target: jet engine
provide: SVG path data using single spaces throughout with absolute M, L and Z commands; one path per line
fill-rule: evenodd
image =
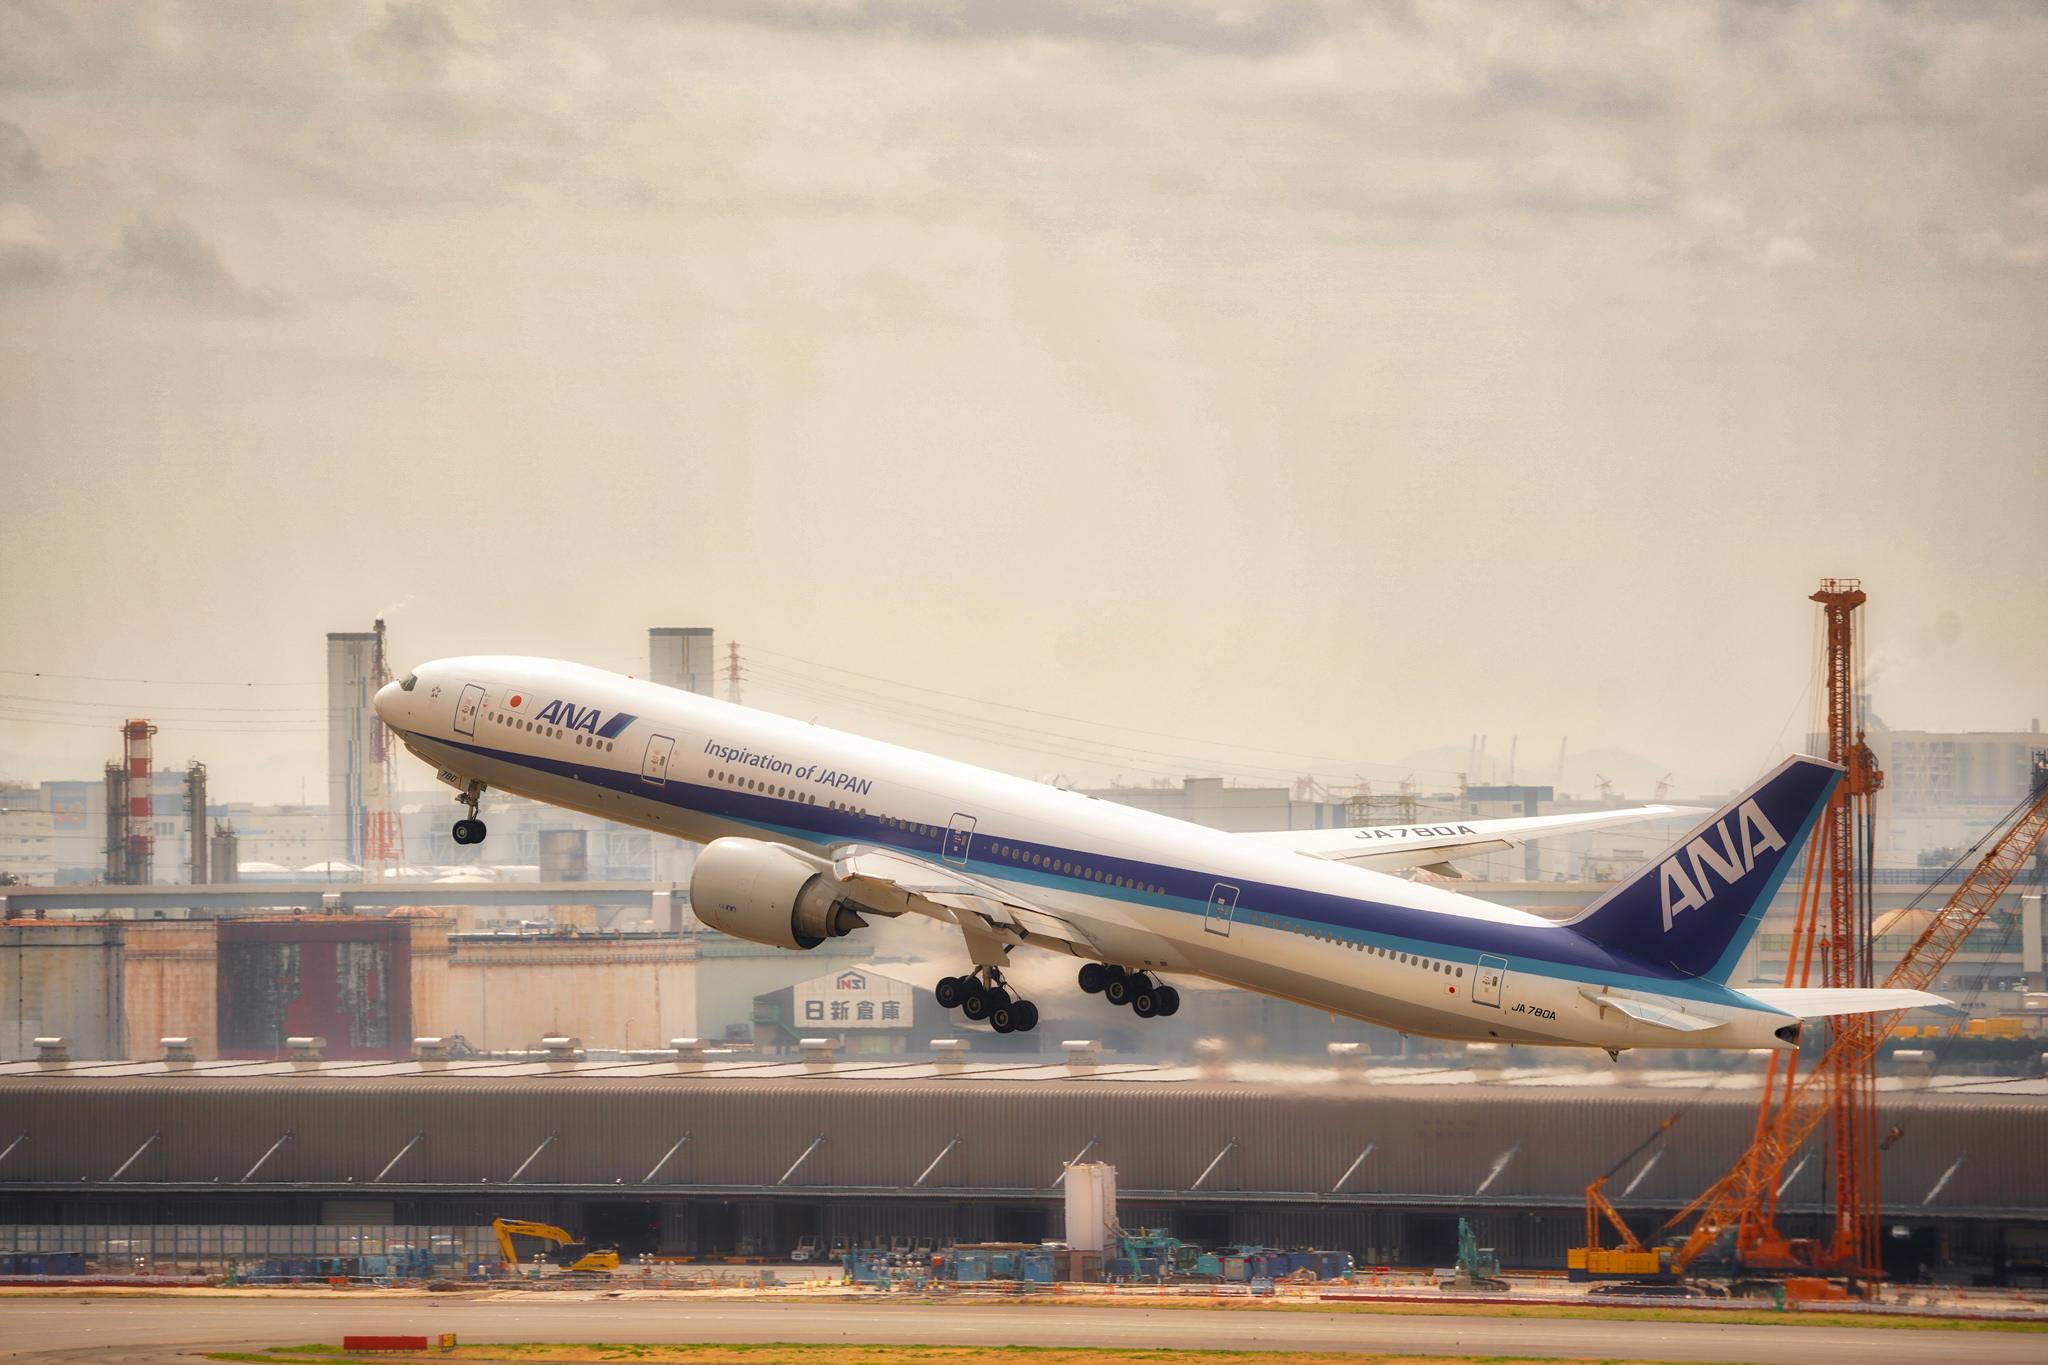
M 807 950 L 866 924 L 853 907 L 841 898 L 838 888 L 819 865 L 782 846 L 748 838 L 724 836 L 707 845 L 697 859 L 690 881 L 691 909 L 702 922 L 721 932 L 774 947 Z

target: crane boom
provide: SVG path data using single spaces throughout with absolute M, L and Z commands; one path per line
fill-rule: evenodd
M 1867 1027 L 1840 1030 L 1822 1059 L 1788 1094 L 1775 1122 L 1763 1128 L 1734 1168 L 1667 1223 L 1675 1227 L 1690 1215 L 1698 1215 L 1686 1240 L 1671 1260 L 1680 1274 L 1730 1227 L 1744 1229 L 1752 1211 L 1767 1204 L 1775 1189 L 1774 1175 L 1833 1112 L 1833 1097 L 1824 1079 L 1841 1068 L 1866 1065 L 1903 1010 L 1892 1014 L 1868 1016 Z M 1923 989 L 1935 980 L 2016 878 L 2027 858 L 2048 831 L 2048 750 L 2034 754 L 2032 796 L 2023 813 L 2004 831 L 1886 978 L 1884 985 Z

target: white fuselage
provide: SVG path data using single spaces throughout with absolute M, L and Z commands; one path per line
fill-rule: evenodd
M 1566 928 L 1525 912 L 870 739 L 574 664 L 518 657 L 471 657 L 423 665 L 408 691 L 393 683 L 377 697 L 378 712 L 411 750 L 455 784 L 467 781 L 696 842 L 737 835 L 821 854 L 852 844 L 883 846 L 996 883 L 1081 930 L 1099 957 L 1131 969 L 1190 974 L 1419 1034 L 1462 1039 L 1602 1047 L 1780 1047 L 1787 1018 L 1712 982 L 1647 978 L 1640 965 L 1603 956 Z M 1601 992 L 1683 1002 L 1686 1011 L 1726 1022 L 1679 1038 L 1593 1000 Z

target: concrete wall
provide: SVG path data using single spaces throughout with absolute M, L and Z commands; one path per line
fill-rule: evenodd
M 485 1050 L 530 1047 L 547 1035 L 575 1035 L 593 1048 L 638 1048 L 664 1046 L 669 1038 L 697 1034 L 697 950 L 691 938 L 556 937 L 508 936 L 500 938 L 456 938 L 435 1028 L 422 1028 L 428 1034 L 457 1034 Z
M 73 1056 L 83 1060 L 112 1059 L 122 1057 L 121 1014 L 123 925 L 12 921 L 0 926 L 0 1058 L 22 1060 L 34 1057 L 33 1039 L 38 1036 L 63 1036 L 72 1039 Z
M 442 917 L 414 914 L 409 916 L 412 1019 L 413 1036 L 439 1037 L 455 1031 L 447 1022 L 449 1007 L 449 977 L 453 954 L 449 936 L 454 922 Z
M 161 1052 L 160 1040 L 167 1036 L 190 1037 L 198 1057 L 212 1058 L 217 1052 L 217 923 L 213 921 L 165 921 L 135 921 L 124 926 L 125 938 L 121 954 L 121 986 L 123 1055 L 132 1059 L 154 1058 Z

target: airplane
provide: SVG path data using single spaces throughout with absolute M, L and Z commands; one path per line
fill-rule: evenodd
M 1010 988 L 1004 970 L 1019 949 L 1042 949 L 1078 960 L 1078 986 L 1144 1018 L 1173 1016 L 1181 1001 L 1172 977 L 1207 979 L 1411 1033 L 1455 1040 L 1601 1048 L 1797 1049 L 1806 1020 L 1947 1004 L 1933 993 L 1894 989 L 1734 988 L 1729 979 L 1843 772 L 1825 760 L 1793 755 L 1574 917 L 1557 921 L 1393 874 L 1514 846 L 1528 839 L 1691 811 L 1664 806 L 1575 814 L 1249 834 L 1225 832 L 890 744 L 574 663 L 508 655 L 431 661 L 377 692 L 379 719 L 458 793 L 457 844 L 483 841 L 482 795 L 499 790 L 702 844 L 688 885 L 692 911 L 712 930 L 794 951 L 861 930 L 871 918 L 921 914 L 957 928 L 970 969 L 937 984 L 937 1002 L 1001 1033 L 1034 1029 L 1039 1007 Z

